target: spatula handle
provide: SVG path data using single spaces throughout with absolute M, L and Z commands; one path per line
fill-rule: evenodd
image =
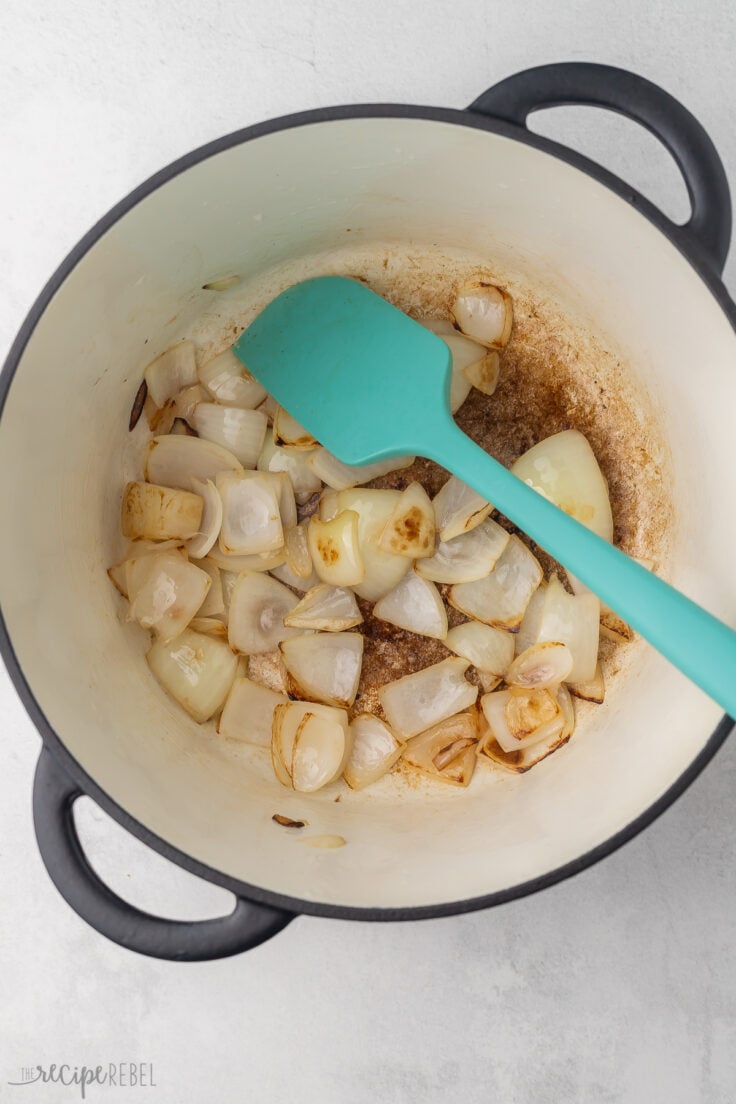
M 444 466 L 479 493 L 575 575 L 680 670 L 722 706 L 731 717 L 736 717 L 736 632 L 714 616 L 549 502 L 476 445 L 451 421 L 437 428 L 421 451 Z

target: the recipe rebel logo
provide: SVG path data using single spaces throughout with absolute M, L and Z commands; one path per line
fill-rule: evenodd
M 114 1062 L 94 1066 L 63 1064 L 55 1063 L 45 1066 L 38 1064 L 21 1067 L 18 1077 L 7 1082 L 8 1086 L 17 1087 L 42 1084 L 54 1084 L 76 1089 L 80 1099 L 86 1100 L 88 1091 L 91 1087 L 134 1089 L 153 1088 L 157 1087 L 152 1063 L 136 1062 Z

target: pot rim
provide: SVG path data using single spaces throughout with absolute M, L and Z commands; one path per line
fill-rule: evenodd
M 53 297 L 84 256 L 108 230 L 143 199 L 186 170 L 219 153 L 266 135 L 312 124 L 355 119 L 405 118 L 455 124 L 489 132 L 524 144 L 564 162 L 593 178 L 635 209 L 666 236 L 709 289 L 736 332 L 736 308 L 704 249 L 643 195 L 582 154 L 499 118 L 469 110 L 382 103 L 334 106 L 285 115 L 238 130 L 197 147 L 147 178 L 102 216 L 68 253 L 36 298 L 18 332 L 0 374 L 0 425 L 7 396 L 26 346 Z M 231 877 L 199 861 L 162 839 L 130 814 L 101 788 L 76 760 L 50 724 L 25 677 L 0 608 L 0 653 L 16 690 L 45 745 L 80 789 L 131 834 L 180 867 L 241 897 L 282 910 L 331 918 L 373 921 L 391 921 L 436 918 L 489 908 L 543 890 L 587 869 L 635 837 L 661 815 L 691 785 L 724 742 L 736 722 L 725 714 L 696 757 L 663 794 L 618 832 L 585 853 L 547 873 L 491 894 L 432 905 L 386 908 L 354 907 L 306 900 L 276 893 Z

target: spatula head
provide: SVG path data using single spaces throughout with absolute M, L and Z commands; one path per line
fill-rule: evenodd
M 357 281 L 329 275 L 296 284 L 274 299 L 244 332 L 232 348 L 236 356 L 280 404 L 318 440 L 346 464 L 362 464 L 396 455 L 425 452 L 433 426 L 450 418 L 449 403 L 451 372 L 451 351 L 442 340 Z

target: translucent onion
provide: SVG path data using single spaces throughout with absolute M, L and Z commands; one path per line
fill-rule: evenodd
M 610 609 L 609 609 L 601 612 L 600 617 L 600 633 L 610 639 L 615 643 L 625 643 L 631 641 L 634 635 L 633 631 L 629 625 Z
M 505 674 L 512 662 L 514 654 L 514 636 L 508 632 L 474 621 L 470 621 L 450 629 L 444 641 L 445 645 L 459 656 L 469 661 L 477 670 L 500 680 Z
M 470 385 L 479 391 L 489 396 L 493 395 L 497 387 L 500 374 L 500 358 L 497 351 L 491 350 L 483 357 L 466 366 L 463 370 L 465 376 Z
M 545 439 L 523 454 L 510 469 L 516 476 L 584 525 L 608 541 L 613 539 L 613 522 L 607 484 L 591 447 L 584 435 L 576 430 L 567 430 Z
M 156 437 L 149 442 L 144 471 L 146 481 L 157 484 L 191 491 L 193 478 L 202 481 L 215 480 L 219 472 L 242 472 L 242 465 L 229 451 L 212 442 L 196 437 L 169 435 Z
M 363 619 L 354 595 L 350 589 L 321 584 L 308 591 L 298 604 L 284 618 L 284 622 L 288 627 L 335 632 L 341 632 L 360 624 Z
M 151 671 L 163 688 L 199 723 L 204 723 L 220 709 L 226 698 L 236 675 L 238 662 L 227 643 L 210 636 L 185 629 L 174 641 L 167 643 L 159 640 L 152 646 L 146 657 Z
M 452 359 L 452 372 L 450 394 L 450 406 L 453 414 L 458 410 L 467 397 L 471 388 L 471 383 L 466 374 L 467 367 L 483 358 L 486 351 L 484 347 L 458 332 L 448 320 L 426 320 L 421 323 L 442 338 L 450 350 Z
M 489 348 L 500 348 L 506 345 L 510 337 L 513 320 L 513 309 L 511 297 L 502 289 L 481 280 L 474 280 L 460 287 L 452 307 L 451 312 L 456 324 L 465 335 Z
M 263 572 L 275 570 L 285 563 L 285 552 L 283 547 L 262 554 L 242 555 L 224 553 L 217 543 L 210 551 L 207 558 L 217 565 L 223 571 L 229 573 L 239 573 L 243 571 Z
M 207 395 L 203 388 L 197 383 L 179 392 L 174 401 L 175 418 L 190 423 L 197 405 L 207 400 Z
M 128 619 L 137 621 L 143 628 L 150 629 L 164 642 L 170 642 L 183 631 L 199 610 L 211 585 L 209 575 L 173 551 L 148 555 L 139 561 L 142 570 L 134 575 L 129 575 L 130 614 Z
M 172 538 L 185 539 L 191 538 L 199 531 L 204 505 L 202 498 L 198 494 L 149 483 L 131 482 L 125 487 L 122 505 L 122 530 L 124 535 L 131 539 L 167 540 Z
M 283 545 L 283 530 L 280 513 L 277 486 L 269 473 L 243 472 L 239 474 L 222 474 L 217 477 L 217 488 L 223 501 L 223 518 L 219 541 L 220 550 L 226 554 L 249 555 L 269 552 L 280 549 Z
M 203 482 L 197 479 L 192 479 L 192 489 L 203 500 L 203 509 L 198 531 L 188 542 L 187 549 L 189 556 L 194 559 L 201 559 L 207 556 L 217 540 L 222 523 L 223 513 L 222 499 L 214 483 L 210 480 Z
M 313 565 L 308 543 L 308 521 L 284 529 L 284 545 L 286 556 L 286 565 L 295 575 L 302 579 L 308 579 L 313 574 Z
M 598 598 L 592 594 L 572 595 L 565 591 L 557 576 L 552 575 L 547 587 L 538 636 L 538 642 L 555 641 L 566 644 L 572 654 L 573 662 L 567 681 L 574 683 L 586 683 L 594 678 L 598 655 L 600 604 Z
M 412 482 L 401 494 L 380 536 L 379 547 L 384 551 L 415 559 L 432 556 L 435 548 L 435 518 L 432 503 L 423 487 L 418 482 Z
M 510 534 L 491 518 L 486 518 L 479 526 L 448 541 L 440 541 L 434 554 L 415 563 L 415 572 L 435 582 L 449 584 L 475 581 L 489 575 L 509 542 Z
M 274 710 L 276 706 L 288 703 L 288 698 L 246 678 L 237 678 L 233 684 L 222 712 L 218 725 L 218 733 L 226 738 L 266 748 L 270 748 L 271 742 Z
M 297 502 L 304 504 L 311 496 L 322 488 L 322 481 L 313 471 L 308 463 L 311 452 L 280 447 L 275 444 L 271 433 L 267 431 L 257 463 L 258 471 L 286 472 L 291 481 Z
M 432 777 L 445 782 L 465 787 L 469 784 L 475 767 L 478 736 L 477 715 L 475 711 L 460 713 L 438 723 L 409 741 L 404 752 L 404 760 Z
M 299 697 L 341 707 L 348 707 L 354 703 L 361 672 L 364 638 L 360 633 L 342 632 L 328 632 L 296 636 L 282 641 L 279 645 L 284 664 L 289 676 L 289 691 Z
M 526 608 L 533 593 L 540 584 L 543 574 L 541 566 L 526 545 L 517 536 L 512 536 L 492 572 L 486 577 L 475 582 L 456 584 L 450 589 L 449 600 L 452 605 L 468 616 L 498 628 L 514 631 L 519 629 Z
M 406 557 L 383 551 L 379 546 L 380 539 L 386 525 L 401 496 L 400 491 L 359 488 L 340 492 L 338 498 L 340 510 L 354 510 L 358 515 L 358 544 L 365 572 L 363 580 L 358 584 L 354 584 L 356 593 L 365 600 L 375 602 L 397 585 L 410 568 L 412 562 Z
M 262 403 L 267 393 L 265 388 L 256 380 L 250 374 L 230 348 L 199 368 L 199 379 L 210 395 L 220 404 L 247 409 L 254 409 Z
M 322 492 L 319 500 L 318 515 L 320 520 L 324 522 L 332 520 L 338 513 L 340 509 L 339 504 L 339 492 L 331 489 L 327 489 Z
M 408 738 L 473 705 L 477 697 L 478 688 L 468 683 L 464 677 L 469 665 L 467 661 L 456 657 L 452 657 L 382 686 L 377 693 L 389 723 L 400 737 Z
M 243 573 L 239 577 L 231 593 L 228 620 L 228 633 L 230 645 L 236 650 L 247 655 L 273 651 L 283 639 L 298 634 L 298 630 L 286 627 L 282 618 L 297 605 L 298 599 L 288 588 L 268 575 L 260 573 Z
M 410 570 L 400 582 L 374 605 L 373 614 L 377 618 L 414 633 L 443 640 L 446 636 L 448 629 L 447 613 L 441 597 L 435 585 Z
M 343 773 L 345 780 L 352 790 L 360 790 L 378 780 L 390 771 L 401 756 L 404 745 L 384 722 L 371 713 L 362 713 L 353 718 L 350 724 L 352 739 L 352 749 Z
M 433 501 L 437 529 L 441 542 L 448 542 L 459 535 L 472 530 L 484 520 L 492 510 L 493 506 L 455 476 L 451 476 L 436 495 Z
M 298 576 L 285 563 L 270 569 L 270 573 L 281 582 L 301 593 L 305 593 L 322 583 L 319 577 L 313 570 L 308 578 L 302 578 Z
M 539 632 L 541 624 L 547 587 L 547 583 L 542 582 L 532 595 L 525 611 L 518 631 L 515 635 L 515 646 L 516 654 L 520 654 L 532 645 L 538 642 Z
M 273 441 L 278 446 L 287 446 L 299 450 L 313 450 L 317 445 L 316 439 L 283 408 L 279 406 L 273 418 Z
M 328 486 L 336 490 L 344 490 L 370 481 L 390 472 L 407 468 L 414 462 L 415 457 L 397 457 L 362 466 L 352 466 L 344 464 L 325 448 L 319 448 L 310 454 L 308 463 L 315 475 Z
M 189 626 L 193 631 L 222 638 L 223 640 L 227 640 L 227 627 L 224 621 L 215 617 L 203 616 L 205 617 L 198 616 L 189 621 Z
M 359 516 L 354 510 L 343 509 L 329 522 L 322 522 L 315 514 L 309 519 L 308 532 L 308 546 L 315 572 L 323 582 L 336 586 L 353 586 L 362 582 L 365 577 L 365 569 L 359 546 Z
M 519 654 L 510 666 L 504 678 L 507 684 L 520 687 L 542 689 L 558 685 L 567 679 L 573 666 L 573 657 L 569 648 L 563 643 L 551 642 L 535 643 Z
M 559 738 L 564 726 L 564 719 L 556 699 L 546 690 L 523 692 L 525 696 L 520 704 L 519 691 L 504 690 L 482 695 L 480 703 L 492 736 L 505 753 L 513 753 L 547 740 Z
M 301 792 L 314 792 L 336 779 L 342 772 L 350 753 L 352 739 L 345 710 L 310 702 L 291 702 L 275 708 L 272 735 L 272 760 L 279 780 Z
M 197 383 L 197 374 L 194 343 L 190 341 L 183 341 L 166 350 L 145 368 L 144 374 L 147 385 L 148 395 L 159 408 L 164 407 L 169 400 L 174 399 L 181 390 Z
M 504 752 L 490 729 L 483 741 L 482 750 L 492 760 L 517 773 L 524 773 L 567 742 L 574 729 L 575 723 L 574 709 L 566 688 L 563 684 L 557 691 L 557 699 L 560 709 L 560 716 L 557 721 L 551 723 L 546 736 L 527 746 L 508 753 Z M 491 699 L 498 695 L 492 694 Z
M 258 473 L 265 478 L 270 478 L 276 490 L 277 497 L 283 532 L 297 525 L 298 518 L 294 493 L 290 478 L 287 473 L 281 472 L 274 473 Z
M 255 468 L 267 430 L 267 420 L 265 415 L 256 410 L 224 406 L 214 403 L 201 403 L 196 407 L 193 417 L 193 424 L 200 438 L 213 442 L 227 449 L 247 468 Z
M 596 666 L 593 678 L 587 682 L 569 683 L 568 688 L 570 693 L 577 698 L 598 704 L 602 704 L 605 698 L 605 686 L 600 661 Z
M 220 569 L 208 559 L 201 559 L 196 566 L 206 573 L 210 579 L 211 584 L 200 607 L 197 612 L 197 616 L 201 618 L 216 616 L 224 613 L 225 609 Z

